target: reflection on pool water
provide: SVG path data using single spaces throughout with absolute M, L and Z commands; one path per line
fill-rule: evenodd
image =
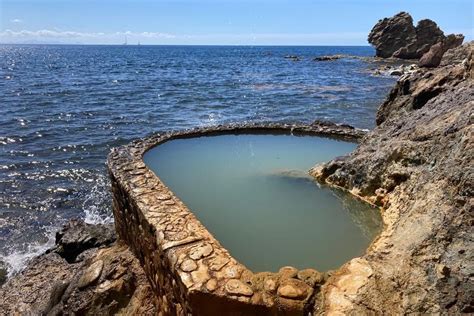
M 339 191 L 318 185 L 307 174 L 307 170 L 316 164 L 350 152 L 357 144 L 322 137 L 282 135 L 246 135 L 223 135 L 171 140 L 149 150 L 144 157 L 145 163 L 188 207 L 225 248 L 239 261 L 253 271 L 276 271 L 283 266 L 289 265 L 299 268 L 315 268 L 322 271 L 336 268 L 353 257 L 362 255 L 372 240 L 380 231 L 382 226 L 379 211 Z

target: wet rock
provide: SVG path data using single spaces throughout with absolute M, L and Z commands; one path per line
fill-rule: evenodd
M 438 43 L 442 43 L 446 41 L 446 47 L 444 50 L 458 46 L 462 43 L 461 36 L 453 35 L 445 36 L 442 30 L 440 30 L 436 23 L 431 20 L 427 19 L 420 20 L 415 28 L 412 17 L 406 12 L 401 12 L 390 18 L 385 18 L 379 21 L 373 28 L 368 36 L 368 40 L 376 49 L 376 56 L 386 58 L 392 57 L 404 59 L 418 59 L 428 52 L 432 46 Z
M 307 172 L 308 171 L 296 170 L 276 170 L 269 173 L 270 174 L 265 174 L 265 176 L 275 177 L 288 181 L 312 181 L 312 179 Z
M 375 67 L 377 68 L 372 68 L 371 73 L 378 76 L 401 76 L 415 72 L 419 69 L 418 65 L 414 64 L 410 64 L 392 65 L 382 64 L 382 65 Z
M 8 273 L 7 266 L 3 261 L 0 261 L 0 286 L 4 283 L 6 282 Z
M 395 69 L 395 70 L 390 71 L 390 75 L 393 76 L 400 76 L 404 73 L 399 69 Z
M 33 259 L 23 271 L 9 279 L 0 289 L 0 301 L 1 311 L 6 315 L 110 315 L 119 313 L 129 315 L 151 315 L 156 314 L 155 299 L 143 270 L 139 262 L 128 249 L 125 245 L 114 244 L 107 247 L 87 249 L 80 254 L 83 260 L 70 263 L 53 249 L 45 254 Z
M 231 279 L 226 283 L 225 288 L 227 293 L 233 295 L 251 296 L 253 295 L 253 291 L 250 286 L 237 279 Z
M 75 261 L 78 255 L 88 249 L 95 248 L 112 244 L 116 239 L 115 231 L 113 225 L 94 225 L 85 223 L 80 220 L 70 220 L 61 230 L 56 233 L 56 246 L 54 251 L 59 254 L 69 262 Z
M 333 122 L 324 120 L 315 120 L 310 124 L 313 126 L 317 126 L 333 128 L 339 128 L 352 130 L 356 129 L 352 126 L 347 124 L 337 124 Z
M 296 55 L 287 55 L 283 57 L 286 59 L 288 59 L 294 61 L 299 61 L 302 59 Z
M 343 56 L 341 55 L 328 55 L 324 56 L 319 56 L 314 58 L 313 61 L 334 61 L 343 58 Z

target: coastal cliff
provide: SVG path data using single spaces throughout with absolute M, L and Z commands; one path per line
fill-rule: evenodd
M 423 70 L 401 77 L 377 112 L 377 127 L 366 136 L 355 151 L 348 156 L 313 168 L 310 173 L 322 183 L 344 188 L 355 195 L 381 207 L 385 227 L 382 233 L 371 246 L 365 256 L 352 260 L 335 273 L 323 287 L 315 309 L 317 313 L 339 312 L 344 313 L 369 313 L 392 314 L 421 313 L 465 313 L 474 311 L 474 285 L 472 281 L 474 266 L 472 235 L 473 183 L 472 163 L 474 155 L 473 127 L 474 101 L 473 42 L 449 52 L 445 57 L 442 67 L 430 70 Z

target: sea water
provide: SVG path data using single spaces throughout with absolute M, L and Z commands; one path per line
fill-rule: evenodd
M 32 256 L 42 252 L 54 244 L 54 233 L 69 219 L 79 217 L 91 223 L 112 222 L 110 189 L 105 162 L 111 147 L 119 146 L 151 133 L 236 122 L 276 122 L 297 121 L 309 123 L 316 119 L 350 124 L 360 128 L 374 127 L 376 109 L 397 78 L 373 76 L 370 70 L 379 66 L 379 62 L 370 62 L 363 59 L 342 59 L 330 62 L 314 62 L 314 56 L 337 54 L 372 56 L 376 53 L 371 47 L 313 46 L 309 47 L 245 46 L 173 46 L 15 45 L 0 45 L 0 161 L 0 270 L 3 261 L 11 274 L 21 269 Z M 301 60 L 296 62 L 286 59 L 285 55 L 298 55 Z
M 239 261 L 254 271 L 275 271 L 284 266 L 289 265 L 299 268 L 315 268 L 323 271 L 336 268 L 350 259 L 361 255 L 381 229 L 381 218 L 378 210 L 342 192 L 317 184 L 308 174 L 308 170 L 314 165 L 348 153 L 356 147 L 354 143 L 327 138 L 308 136 L 276 135 L 245 135 L 211 136 L 172 140 L 157 146 L 147 152 L 144 157 L 145 162 L 159 177 L 188 207 L 225 248 Z

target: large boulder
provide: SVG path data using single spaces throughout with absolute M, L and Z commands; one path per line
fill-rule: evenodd
M 416 31 L 414 26 L 412 17 L 407 12 L 401 12 L 390 18 L 385 18 L 381 20 L 374 26 L 368 37 L 368 42 L 375 46 L 376 50 L 376 56 L 385 58 L 392 57 L 393 54 L 402 48 L 416 41 Z
M 428 52 L 423 55 L 419 61 L 418 65 L 421 67 L 426 67 L 430 68 L 433 67 L 437 67 L 440 63 L 444 54 L 445 50 L 443 46 L 443 43 L 438 43 L 430 47 Z
M 460 46 L 464 40 L 464 36 L 460 34 L 454 35 L 456 34 L 450 34 L 442 41 L 437 43 L 430 48 L 429 51 L 424 54 L 420 59 L 418 65 L 422 67 L 434 68 L 439 66 L 446 51 L 453 49 Z
M 450 35 L 446 37 L 443 32 L 434 21 L 427 19 L 420 20 L 415 28 L 412 17 L 406 12 L 401 12 L 390 18 L 385 18 L 379 21 L 373 28 L 368 36 L 368 40 L 376 49 L 376 56 L 385 58 L 392 57 L 404 59 L 418 59 L 428 52 L 432 46 L 438 43 L 445 43 L 443 47 L 444 50 L 458 46 L 462 44 L 463 37 L 458 35 Z

